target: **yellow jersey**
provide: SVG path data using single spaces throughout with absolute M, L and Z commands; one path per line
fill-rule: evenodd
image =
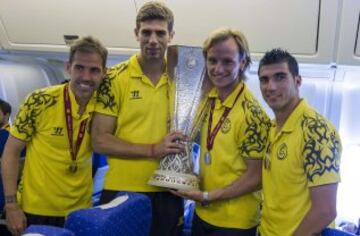
M 26 142 L 26 156 L 22 179 L 18 189 L 19 203 L 22 209 L 26 212 L 32 214 L 50 216 L 65 216 L 70 212 L 82 208 L 91 207 L 91 202 L 92 187 L 91 162 L 92 150 L 90 144 L 89 126 L 90 122 L 87 122 L 87 126 L 82 143 L 79 149 L 76 161 L 78 168 L 77 172 L 72 173 L 68 170 L 72 162 L 66 126 L 63 91 L 65 85 L 58 85 L 48 88 L 37 90 L 30 94 L 20 108 L 10 132 L 15 137 Z M 74 135 L 78 134 L 81 121 L 89 119 L 94 109 L 95 103 L 95 94 L 89 102 L 84 113 L 80 116 L 78 113 L 79 107 L 70 88 L 69 93 L 72 108 L 73 130 Z M 76 142 L 77 137 L 74 137 L 74 142 Z
M 262 173 L 264 201 L 260 227 L 260 235 L 271 236 L 279 235 L 288 236 L 292 235 L 299 225 L 311 206 L 310 192 L 310 188 L 316 186 L 340 182 L 339 169 L 339 165 L 341 150 L 341 144 L 339 136 L 332 124 L 307 104 L 306 101 L 302 100 L 288 118 L 280 131 L 276 133 L 276 127 L 274 123 L 270 131 L 267 157 L 264 160 Z
M 227 97 L 223 103 L 219 100 L 217 92 L 215 88 L 209 94 L 209 99 L 215 99 L 215 106 L 213 111 L 212 132 L 220 119 L 224 112 L 225 108 L 232 108 L 222 125 L 214 140 L 213 148 L 209 151 L 207 149 L 208 126 L 209 119 L 209 111 L 201 128 L 201 147 L 200 168 L 201 190 L 206 191 L 224 187 L 230 184 L 243 175 L 247 169 L 246 162 L 247 159 L 257 159 L 261 160 L 265 154 L 268 132 L 270 125 L 270 120 L 255 97 L 247 87 L 244 82 L 240 82 L 231 94 Z M 196 214 L 203 220 L 212 225 L 220 227 L 229 228 L 248 229 L 258 225 L 260 217 L 260 208 L 261 196 L 259 191 L 255 192 L 249 193 L 239 197 L 221 201 L 215 201 L 207 206 L 196 205 Z M 206 152 L 209 152 L 211 160 L 206 160 Z M 243 90 L 236 101 L 235 101 L 243 86 Z
M 119 64 L 109 69 L 106 77 L 98 90 L 98 96 L 95 110 L 99 113 L 116 117 L 116 127 L 115 136 L 131 143 L 149 144 L 161 142 L 167 133 L 167 122 L 169 106 L 168 89 L 168 77 L 166 73 L 162 75 L 156 87 L 148 77 L 144 75 L 135 54 L 129 60 Z M 133 191 L 140 192 L 153 192 L 164 191 L 164 189 L 157 187 L 148 185 L 148 180 L 157 168 L 159 164 L 158 160 L 146 158 L 132 158 L 108 155 L 108 159 L 109 169 L 105 178 L 104 189 L 111 190 Z

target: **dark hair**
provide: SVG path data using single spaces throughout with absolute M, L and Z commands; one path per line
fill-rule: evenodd
M 288 52 L 285 50 L 280 48 L 276 48 L 269 51 L 267 51 L 260 61 L 259 64 L 258 70 L 258 74 L 259 74 L 261 67 L 265 65 L 276 64 L 286 62 L 288 66 L 289 70 L 293 77 L 294 76 L 299 76 L 299 69 L 297 60 Z
M 102 60 L 102 65 L 104 69 L 106 67 L 106 63 L 108 52 L 106 48 L 102 45 L 100 41 L 90 36 L 89 36 L 78 39 L 71 44 L 70 51 L 69 62 L 72 63 L 73 61 L 74 56 L 77 51 L 81 52 L 90 53 L 95 53 L 99 54 Z
M 1 99 L 0 100 L 0 108 L 4 115 L 9 114 L 10 116 L 11 112 L 11 105 L 7 102 Z
M 136 28 L 139 29 L 140 27 L 140 23 L 145 21 L 154 20 L 163 20 L 167 22 L 169 32 L 172 32 L 174 23 L 174 17 L 172 12 L 166 5 L 161 2 L 155 1 L 151 1 L 146 3 L 140 8 L 136 18 Z

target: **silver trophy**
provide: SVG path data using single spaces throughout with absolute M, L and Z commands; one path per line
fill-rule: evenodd
M 160 162 L 160 166 L 149 180 L 149 184 L 173 189 L 190 190 L 199 189 L 199 182 L 198 177 L 193 173 L 192 148 L 192 140 L 194 139 L 207 107 L 206 101 L 208 92 L 211 87 L 209 81 L 206 76 L 205 63 L 201 48 L 197 47 L 181 46 L 174 45 L 169 47 L 167 53 L 167 70 L 170 80 L 169 84 L 170 88 L 169 94 L 170 98 L 170 112 L 171 120 L 170 129 L 173 131 L 180 131 L 184 134 L 190 137 L 190 141 L 186 143 L 186 153 L 182 154 L 171 154 L 164 157 Z

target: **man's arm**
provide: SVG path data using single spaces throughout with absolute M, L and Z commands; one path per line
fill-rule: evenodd
M 234 181 L 230 184 L 221 188 L 212 190 L 208 194 L 208 198 L 209 202 L 214 201 L 226 200 L 240 196 L 260 189 L 261 187 L 261 174 L 262 160 L 246 159 L 247 169 L 243 175 Z M 171 192 L 179 196 L 201 202 L 205 199 L 203 199 L 203 192 L 199 191 L 173 191 Z
M 2 157 L 2 161 L 1 168 L 4 191 L 5 198 L 5 202 L 6 220 L 8 229 L 15 235 L 20 235 L 26 227 L 26 218 L 22 210 L 19 206 L 16 201 L 17 183 L 19 168 L 19 160 L 20 154 L 26 145 L 26 142 L 18 139 L 10 135 L 5 146 L 4 152 Z
M 116 117 L 102 114 L 98 113 L 95 113 L 93 119 L 91 132 L 91 136 L 92 144 L 93 148 L 96 152 L 115 156 L 138 157 L 160 158 L 170 153 L 176 153 L 185 152 L 185 145 L 176 141 L 179 140 L 185 140 L 185 136 L 178 132 L 173 132 L 169 134 L 165 137 L 161 143 L 153 144 L 142 144 L 130 143 L 123 140 L 119 138 L 114 135 L 116 127 Z
M 331 223 L 335 219 L 336 215 L 336 204 L 337 184 L 330 184 L 326 185 L 316 186 L 310 188 L 311 207 L 296 230 L 293 236 L 307 236 L 320 235 L 321 231 Z

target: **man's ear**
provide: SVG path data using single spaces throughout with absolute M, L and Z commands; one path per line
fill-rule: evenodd
M 65 71 L 69 74 L 70 72 L 71 64 L 68 60 L 66 63 L 65 61 L 64 67 Z
M 106 77 L 108 68 L 106 67 L 104 67 L 103 74 L 103 78 L 105 78 Z
M 169 44 L 171 42 L 175 34 L 175 31 L 171 31 L 169 34 Z
M 302 77 L 300 75 L 296 75 L 298 76 L 295 76 L 295 83 L 297 87 L 300 87 L 302 83 Z
M 4 120 L 7 122 L 9 122 L 10 118 L 10 113 L 8 113 L 4 115 L 5 120 L 4 118 Z
M 240 60 L 239 72 L 240 74 L 244 72 L 246 64 L 246 58 L 243 58 L 241 59 Z
M 137 41 L 139 41 L 139 29 L 137 28 L 135 28 L 134 31 L 135 36 Z

